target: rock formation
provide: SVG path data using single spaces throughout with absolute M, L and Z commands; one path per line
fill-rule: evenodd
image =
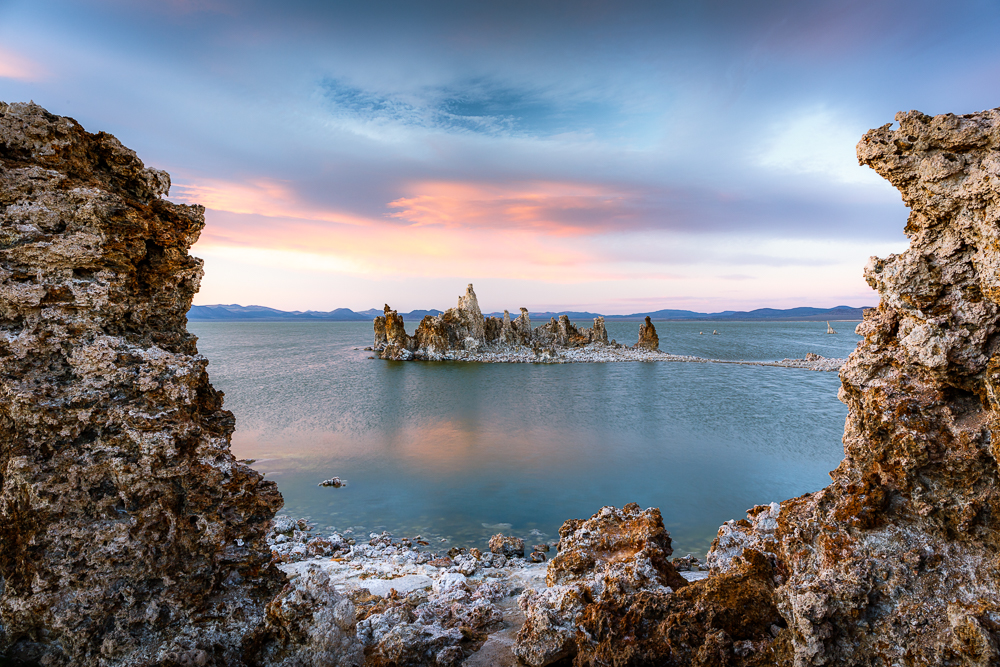
M 659 350 L 659 339 L 655 328 L 649 316 L 646 316 L 644 323 L 640 325 L 639 337 L 635 347 L 651 350 Z
M 567 315 L 560 315 L 558 319 L 552 317 L 550 322 L 536 329 L 533 334 L 533 340 L 540 344 L 547 345 L 553 345 L 561 347 L 578 347 L 596 343 L 608 344 L 607 334 L 605 329 L 603 317 L 594 318 L 594 328 L 578 328 L 572 324 Z
M 783 503 L 776 532 L 780 559 L 789 581 L 778 590 L 781 609 L 793 633 L 796 665 L 984 665 L 1000 663 L 1000 423 L 1000 326 L 1000 109 L 964 116 L 899 113 L 896 131 L 889 124 L 867 133 L 858 145 L 858 158 L 896 186 L 911 211 L 906 228 L 911 245 L 904 253 L 870 261 L 864 275 L 881 296 L 879 308 L 867 311 L 858 331 L 865 338 L 841 370 L 841 398 L 850 408 L 844 435 L 845 456 L 827 489 Z
M 540 355 L 557 356 L 552 347 L 580 347 L 592 344 L 609 345 L 603 317 L 595 318 L 593 328 L 576 328 L 565 314 L 534 330 L 527 309 L 521 307 L 519 316 L 513 320 L 505 309 L 503 319 L 489 317 L 484 319 L 472 284 L 468 284 L 466 293 L 459 297 L 457 306 L 436 316 L 428 315 L 420 322 L 413 336 L 407 336 L 402 318 L 386 304 L 383 315 L 374 319 L 374 349 L 382 359 L 399 360 L 423 359 L 438 360 L 446 357 L 450 351 L 479 352 L 492 352 L 512 350 L 520 348 L 550 348 L 538 351 Z M 658 342 L 648 349 L 657 349 Z M 654 340 L 656 330 L 651 328 Z
M 202 278 L 202 262 L 187 254 L 204 226 L 204 208 L 167 202 L 168 174 L 147 167 L 112 135 L 87 133 L 74 120 L 53 115 L 33 104 L 0 104 L 0 655 L 50 665 L 242 664 L 242 642 L 263 617 L 265 605 L 281 587 L 284 578 L 269 565 L 270 553 L 264 541 L 267 524 L 282 501 L 275 484 L 233 458 L 229 448 L 235 420 L 211 385 L 194 337 L 186 331 L 186 313 Z
M 393 664 L 459 664 L 481 645 L 499 617 L 492 587 L 471 589 L 462 570 L 480 566 L 464 558 L 435 582 L 433 593 L 346 598 L 319 572 L 287 585 L 271 565 L 264 535 L 281 500 L 275 485 L 233 458 L 228 448 L 234 425 L 184 323 L 203 271 L 187 252 L 204 225 L 203 208 L 167 202 L 168 174 L 148 168 L 109 134 L 88 134 L 74 121 L 49 114 L 33 104 L 0 105 L 0 656 L 55 666 Z M 709 557 L 714 576 L 687 584 L 670 563 L 671 544 L 657 510 L 606 507 L 587 521 L 566 521 L 544 590 L 526 592 L 519 602 L 526 618 L 514 652 L 533 667 L 571 659 L 577 667 L 605 665 L 787 666 L 838 665 L 1000 665 L 1000 196 L 1000 109 L 967 116 L 900 114 L 896 131 L 888 125 L 867 133 L 858 146 L 859 159 L 893 183 L 910 209 L 908 251 L 869 263 L 864 275 L 882 298 L 857 329 L 865 339 L 843 368 L 841 398 L 848 406 L 844 458 L 826 489 L 781 503 L 754 507 L 746 520 L 726 522 Z M 376 346 L 384 358 L 438 358 L 447 352 L 545 344 L 568 346 L 606 342 L 603 320 L 579 330 L 565 316 L 533 331 L 528 316 L 483 319 L 471 285 L 454 309 L 422 321 L 412 337 L 389 306 L 375 322 Z M 637 346 L 657 349 L 656 330 L 647 317 Z M 310 540 L 301 550 L 329 554 L 332 542 Z M 507 555 L 476 553 L 474 562 L 506 561 Z
M 771 665 L 787 643 L 775 638 L 781 618 L 774 603 L 774 567 L 761 555 L 751 551 L 726 573 L 689 584 L 670 563 L 671 543 L 658 509 L 642 510 L 632 503 L 623 508 L 605 507 L 587 521 L 570 520 L 560 530 L 559 553 L 549 563 L 545 590 L 526 592 L 519 601 L 526 617 L 514 648 L 516 656 L 531 667 L 544 667 L 572 657 L 574 666 L 655 665 L 666 667 L 699 667 Z

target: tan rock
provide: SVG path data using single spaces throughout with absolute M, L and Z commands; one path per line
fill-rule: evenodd
M 858 159 L 897 186 L 911 212 L 907 225 L 910 249 L 884 259 L 872 258 L 864 273 L 882 297 L 878 309 L 867 311 L 857 331 L 865 337 L 841 372 L 841 397 L 849 410 L 844 438 L 845 456 L 827 489 L 782 503 L 776 534 L 781 564 L 789 581 L 778 590 L 781 610 L 793 634 L 796 665 L 831 664 L 985 665 L 999 662 L 1000 576 L 996 567 L 1000 546 L 1000 490 L 997 350 L 1000 244 L 1000 109 L 964 116 L 899 113 L 896 131 L 888 125 L 867 133 L 858 145 Z
M 645 316 L 645 322 L 640 325 L 638 340 L 635 347 L 651 350 L 659 350 L 659 339 L 655 328 L 649 316 Z
M 281 587 L 284 577 L 269 566 L 270 552 L 264 540 L 268 522 L 283 502 L 274 484 L 233 458 L 229 448 L 235 420 L 208 379 L 206 360 L 197 353 L 196 338 L 186 331 L 186 314 L 203 275 L 202 262 L 187 253 L 204 226 L 204 208 L 167 202 L 170 179 L 164 172 L 149 168 L 110 134 L 89 134 L 72 119 L 54 116 L 35 104 L 0 104 L 0 655 L 58 665 L 148 665 L 167 659 L 189 664 L 241 664 L 242 644 L 263 617 L 264 605 Z
M 500 554 L 508 558 L 515 557 L 524 557 L 524 539 L 512 536 L 506 536 L 502 534 L 495 534 L 489 541 L 489 547 L 491 552 L 495 554 Z

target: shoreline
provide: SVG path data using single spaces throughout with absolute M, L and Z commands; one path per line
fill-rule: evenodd
M 277 567 L 288 579 L 281 598 L 305 602 L 299 611 L 304 628 L 316 624 L 308 618 L 321 613 L 324 606 L 340 609 L 353 621 L 342 623 L 343 644 L 358 644 L 366 653 L 385 654 L 408 664 L 439 664 L 491 667 L 522 664 L 515 656 L 515 645 L 528 619 L 530 602 L 551 593 L 549 562 L 558 554 L 559 542 L 530 546 L 519 538 L 494 536 L 488 549 L 453 547 L 445 554 L 436 553 L 420 536 L 396 538 L 390 532 L 374 533 L 356 540 L 335 531 L 317 531 L 307 520 L 276 516 L 266 539 Z M 672 559 L 679 575 L 689 583 L 711 577 L 706 559 L 688 556 Z M 520 555 L 533 550 L 529 557 Z
M 455 361 L 475 363 L 528 363 L 543 364 L 588 363 L 655 362 L 727 364 L 789 368 L 826 372 L 837 372 L 847 362 L 846 358 L 829 358 L 811 354 L 802 359 L 785 359 L 772 361 L 729 360 L 705 358 L 688 355 L 676 355 L 661 351 L 615 345 L 593 344 L 575 348 L 517 348 L 501 351 L 480 351 L 450 350 L 430 358 L 425 358 L 419 353 L 406 360 L 439 361 Z M 375 351 L 370 347 L 365 347 L 364 351 Z

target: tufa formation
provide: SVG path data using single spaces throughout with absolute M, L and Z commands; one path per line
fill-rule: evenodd
M 1000 109 L 962 116 L 928 116 L 915 111 L 897 114 L 898 130 L 887 125 L 867 133 L 857 146 L 858 158 L 898 188 L 911 212 L 905 229 L 911 245 L 904 253 L 870 261 L 864 276 L 881 297 L 878 309 L 867 311 L 857 331 L 865 337 L 842 370 L 840 398 L 849 408 L 844 437 L 845 456 L 827 489 L 782 503 L 776 531 L 779 561 L 788 581 L 778 589 L 779 606 L 792 632 L 795 665 L 992 665 L 1000 663 L 1000 341 Z
M 202 262 L 187 253 L 204 226 L 204 208 L 166 202 L 170 181 L 167 173 L 148 168 L 112 135 L 87 133 L 72 119 L 54 116 L 35 104 L 0 104 L 0 655 L 47 665 L 243 665 L 242 643 L 263 618 L 265 605 L 280 589 L 284 578 L 269 565 L 270 553 L 264 540 L 269 521 L 283 501 L 274 484 L 233 458 L 229 448 L 235 420 L 211 385 L 194 337 L 186 331 L 186 315 L 203 273 Z
M 385 305 L 384 315 L 374 318 L 374 349 L 382 359 L 401 360 L 439 360 L 447 357 L 449 352 L 458 350 L 475 353 L 512 351 L 521 348 L 533 348 L 542 358 L 549 358 L 555 348 L 574 348 L 593 344 L 605 346 L 609 344 L 603 317 L 596 317 L 592 328 L 577 328 L 564 314 L 533 330 L 527 309 L 521 307 L 519 316 L 513 320 L 505 309 L 502 320 L 493 316 L 484 319 L 472 284 L 468 284 L 465 295 L 459 297 L 458 305 L 437 316 L 425 316 L 411 337 L 406 333 L 403 321 L 396 311 Z M 654 328 L 648 317 L 640 330 L 640 340 L 636 347 L 658 350 L 658 339 Z
M 870 261 L 864 275 L 882 298 L 857 329 L 864 339 L 842 370 L 840 398 L 849 408 L 844 437 L 845 456 L 826 489 L 781 503 L 757 506 L 743 519 L 724 524 L 708 558 L 714 575 L 670 592 L 647 585 L 632 589 L 603 574 L 625 549 L 578 548 L 561 542 L 559 555 L 550 562 L 550 576 L 568 562 L 584 585 L 571 586 L 552 580 L 548 589 L 521 598 L 527 620 L 518 637 L 515 653 L 535 667 L 573 658 L 573 665 L 766 665 L 804 667 L 824 665 L 881 666 L 890 665 L 983 667 L 1000 664 L 1000 401 L 1000 115 L 1000 109 L 965 116 L 900 113 L 895 131 L 888 125 L 866 134 L 858 146 L 858 159 L 897 186 L 911 212 L 906 229 L 911 247 L 901 254 Z M 636 507 L 607 508 L 590 520 L 586 539 L 601 546 L 623 532 L 636 533 Z M 565 539 L 577 533 L 579 522 L 567 522 L 560 533 Z

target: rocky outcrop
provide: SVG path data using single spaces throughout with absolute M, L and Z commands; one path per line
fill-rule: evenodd
M 523 538 L 511 536 L 505 536 L 502 534 L 496 534 L 489 540 L 489 548 L 492 553 L 501 554 L 506 557 L 523 557 L 525 551 Z
M 576 666 L 634 665 L 691 666 L 741 666 L 774 664 L 776 652 L 788 653 L 786 639 L 777 639 L 782 621 L 774 602 L 774 568 L 762 555 L 749 550 L 728 572 L 688 584 L 668 560 L 672 550 L 659 511 L 630 504 L 623 508 L 606 507 L 586 521 L 568 520 L 560 530 L 559 554 L 549 562 L 545 590 L 529 590 L 519 599 L 526 618 L 513 650 L 528 666 L 541 667 L 571 658 Z
M 844 438 L 845 456 L 827 489 L 782 503 L 776 535 L 788 582 L 778 590 L 781 609 L 793 633 L 796 665 L 987 665 L 1000 663 L 1000 446 L 1000 327 L 1000 109 L 965 116 L 900 113 L 895 131 L 890 125 L 868 132 L 858 145 L 858 158 L 896 186 L 911 211 L 906 228 L 911 246 L 903 253 L 869 261 L 864 277 L 882 295 L 878 309 L 867 311 L 858 331 L 865 338 L 841 372 L 841 399 L 849 408 Z
M 599 603 L 607 597 L 628 597 L 640 593 L 668 593 L 687 584 L 670 563 L 671 548 L 669 534 L 665 531 L 659 511 L 655 509 L 642 510 L 634 503 L 623 508 L 605 507 L 588 520 L 569 520 L 561 526 L 558 553 L 549 563 L 546 580 L 548 588 L 540 592 L 529 592 L 519 601 L 527 619 L 518 636 L 514 654 L 529 665 L 540 667 L 579 653 L 591 641 L 577 629 L 590 604 Z
M 557 348 L 574 348 L 594 344 L 609 345 L 603 317 L 595 318 L 593 328 L 577 328 L 565 314 L 536 329 L 532 329 L 529 313 L 525 308 L 520 308 L 520 315 L 513 320 L 505 309 L 503 319 L 493 317 L 483 318 L 473 286 L 469 284 L 465 294 L 459 297 L 457 306 L 435 316 L 425 316 L 411 337 L 406 334 L 402 318 L 386 304 L 383 315 L 374 319 L 374 349 L 382 359 L 407 360 L 415 359 L 436 360 L 447 358 L 453 352 L 472 353 L 507 352 L 534 348 L 536 358 L 558 358 Z M 658 343 L 649 349 L 657 350 Z
M 888 125 L 867 133 L 858 146 L 859 159 L 896 185 L 911 211 L 906 229 L 911 247 L 902 254 L 869 261 L 864 275 L 882 298 L 857 329 L 865 338 L 841 370 L 841 398 L 849 408 L 844 438 L 845 457 L 826 489 L 781 503 L 752 508 L 745 519 L 724 524 L 708 558 L 715 575 L 670 593 L 641 590 L 619 597 L 612 586 L 595 594 L 558 584 L 524 599 L 527 621 L 519 636 L 518 655 L 531 665 L 544 665 L 574 654 L 574 665 L 847 665 L 982 666 L 1000 664 L 1000 423 L 1000 119 L 1000 109 L 964 116 L 899 113 L 897 130 Z M 590 578 L 602 569 L 583 552 L 578 569 Z
M 707 557 L 707 563 L 711 571 L 716 573 L 729 571 L 742 560 L 744 550 L 748 549 L 764 554 L 772 565 L 777 565 L 777 557 L 775 553 L 777 547 L 775 535 L 780 508 L 777 502 L 767 505 L 759 505 L 747 511 L 747 519 L 726 521 L 720 528 Z
M 381 358 L 396 360 L 408 360 L 413 358 L 413 352 L 417 347 L 417 340 L 406 333 L 403 319 L 395 310 L 391 310 L 389 306 L 384 305 L 384 316 L 376 317 L 374 321 L 375 341 L 373 348 L 380 353 Z
M 72 119 L 52 115 L 34 104 L 0 104 L 0 655 L 52 665 L 243 664 L 243 641 L 263 618 L 265 605 L 281 587 L 284 577 L 270 566 L 265 529 L 282 500 L 274 484 L 233 458 L 229 448 L 235 420 L 211 385 L 194 337 L 186 331 L 186 314 L 202 277 L 202 262 L 187 253 L 204 226 L 204 208 L 168 203 L 169 175 L 146 166 L 110 134 L 89 134 Z
M 650 350 L 659 350 L 659 339 L 655 328 L 649 316 L 645 316 L 645 320 L 640 326 L 639 333 L 639 337 L 635 347 Z
M 603 317 L 594 318 L 594 328 L 576 328 L 566 315 L 560 315 L 558 319 L 552 317 L 549 323 L 536 329 L 533 334 L 533 339 L 537 344 L 564 347 L 580 347 L 595 343 L 608 344 L 607 334 L 605 329 Z

